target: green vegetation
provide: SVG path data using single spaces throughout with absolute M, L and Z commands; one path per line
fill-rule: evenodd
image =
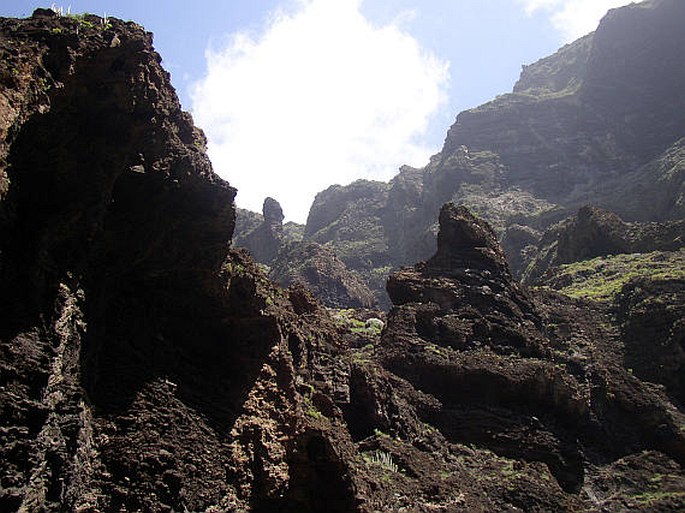
M 91 28 L 97 28 L 98 26 L 103 30 L 107 30 L 113 28 L 106 13 L 104 13 L 102 17 L 86 12 L 78 14 L 71 13 L 71 6 L 68 6 L 66 11 L 63 6 L 58 6 L 53 3 L 50 8 L 54 12 L 59 16 L 71 19 L 78 21 L 80 27 Z M 53 29 L 52 33 L 60 33 L 61 29 Z M 99 19 L 99 23 L 94 21 L 95 18 Z M 56 30 L 60 30 L 60 32 L 56 32 Z
M 380 336 L 381 331 L 384 324 L 380 321 L 373 322 L 360 320 L 354 317 L 355 313 L 354 309 L 341 309 L 333 311 L 333 318 L 336 326 L 352 333 L 367 335 L 373 337 Z
M 634 278 L 645 278 L 656 281 L 676 279 L 685 279 L 685 249 L 677 252 L 655 252 L 644 254 L 626 254 L 607 256 L 560 266 L 556 273 L 546 282 L 549 286 L 571 297 L 588 299 L 598 301 L 610 301 L 618 294 L 624 285 Z
M 313 397 L 314 390 L 313 386 L 308 384 L 307 386 L 308 390 L 303 396 L 304 403 L 305 407 L 305 411 L 306 415 L 316 420 L 327 420 L 325 416 L 317 409 L 313 402 L 312 395 Z
M 374 434 L 376 437 L 383 438 L 391 438 L 390 435 L 377 428 L 374 429 Z
M 363 456 L 367 464 L 379 467 L 383 470 L 389 472 L 395 473 L 399 472 L 399 468 L 394 462 L 391 455 L 389 453 L 379 450 L 377 450 L 372 453 L 368 454 L 364 454 Z
M 678 500 L 685 499 L 685 492 L 679 491 L 657 491 L 653 492 L 645 492 L 632 496 L 632 499 L 642 506 L 647 506 L 659 502 L 673 499 Z
M 449 353 L 447 349 L 445 348 L 432 343 L 427 343 L 424 347 L 427 351 L 431 352 L 445 358 L 447 357 Z

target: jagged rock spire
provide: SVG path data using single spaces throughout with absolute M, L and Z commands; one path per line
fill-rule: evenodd
M 441 209 L 439 219 L 440 228 L 437 239 L 437 253 L 426 262 L 427 270 L 439 270 L 442 274 L 455 270 L 471 269 L 491 272 L 509 278 L 510 273 L 504 252 L 499 244 L 494 231 L 488 224 L 475 216 L 464 206 L 457 206 L 452 203 L 447 203 Z
M 284 216 L 280 203 L 275 199 L 270 197 L 266 197 L 264 201 L 263 206 L 262 212 L 264 217 L 265 222 L 271 224 L 282 224 Z

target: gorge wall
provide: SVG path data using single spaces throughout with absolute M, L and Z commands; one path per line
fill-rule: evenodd
M 515 281 L 493 228 L 463 207 L 448 203 L 440 209 L 438 237 L 431 258 L 395 272 L 387 284 L 393 306 L 381 331 L 379 321 L 363 328 L 333 315 L 302 286 L 276 287 L 246 253 L 230 246 L 235 224 L 234 189 L 214 173 L 205 153 L 205 138 L 180 106 L 148 33 L 134 23 L 88 15 L 61 17 L 45 9 L 24 20 L 0 18 L 0 384 L 0 511 L 150 511 L 358 512 L 393 511 L 439 512 L 546 511 L 563 512 L 682 511 L 685 507 L 685 416 L 682 410 L 684 276 L 624 285 L 605 303 L 543 289 L 530 290 Z M 360 184 L 404 206 L 403 223 L 416 222 L 411 205 L 420 200 L 429 172 L 407 169 L 390 185 Z M 390 213 L 373 196 L 355 203 L 371 212 L 369 229 Z M 331 188 L 326 195 L 343 199 L 337 212 L 347 213 L 346 188 Z M 369 239 L 370 254 L 393 251 Z M 325 223 L 307 235 L 315 240 Z

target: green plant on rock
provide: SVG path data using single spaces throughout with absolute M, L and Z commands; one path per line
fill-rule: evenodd
M 86 18 L 90 16 L 96 16 L 91 13 L 85 12 L 80 14 L 72 13 L 70 4 L 66 9 L 62 6 L 57 6 L 54 2 L 50 8 L 58 16 L 75 20 L 79 22 L 79 26 L 87 28 L 96 28 L 97 24 L 103 30 L 107 30 L 112 28 L 112 25 L 108 16 L 105 12 L 102 17 L 101 17 L 98 24 L 94 23 Z M 53 28 L 53 33 L 59 33 L 54 30 Z
M 364 454 L 364 458 L 367 463 L 371 465 L 379 467 L 383 470 L 388 472 L 395 473 L 399 472 L 399 468 L 393 460 L 391 455 L 385 451 L 377 450 L 370 454 Z
M 426 350 L 435 354 L 442 357 L 447 357 L 448 355 L 448 350 L 445 348 L 432 343 L 428 343 L 424 346 Z
M 663 492 L 665 491 L 658 491 L 656 492 L 645 492 L 634 495 L 631 498 L 637 502 L 640 506 L 649 506 L 662 501 L 671 500 L 676 500 L 685 499 L 685 492 L 677 491 Z
M 326 417 L 318 410 L 314 404 L 313 399 L 314 387 L 310 384 L 306 384 L 307 390 L 303 395 L 305 410 L 306 415 L 316 420 L 322 420 Z
M 570 297 L 587 299 L 597 301 L 611 301 L 632 278 L 642 278 L 654 281 L 661 281 L 677 279 L 685 279 L 685 251 L 681 250 L 672 253 L 662 252 L 623 254 L 599 257 L 584 261 L 561 265 L 547 284 Z

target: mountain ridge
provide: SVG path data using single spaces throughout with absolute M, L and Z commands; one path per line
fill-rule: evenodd
M 611 10 L 593 33 L 524 68 L 512 92 L 460 113 L 448 131 L 442 150 L 422 170 L 405 166 L 388 183 L 361 180 L 346 186 L 334 185 L 318 194 L 311 207 L 304 238 L 328 246 L 352 269 L 363 277 L 386 308 L 389 304 L 375 276 L 396 267 L 428 258 L 435 248 L 436 220 L 440 207 L 449 200 L 464 205 L 489 222 L 501 236 L 514 224 L 540 233 L 588 204 L 613 211 L 627 221 L 665 221 L 685 218 L 683 139 L 685 116 L 674 105 L 685 104 L 685 59 L 679 49 L 685 45 L 685 37 L 677 21 L 685 17 L 685 4 L 674 0 L 656 0 Z M 520 248 L 509 247 L 515 260 Z
M 283 290 L 268 279 L 265 268 L 231 243 L 235 228 L 234 189 L 212 171 L 203 134 L 182 110 L 149 34 L 136 24 L 93 16 L 62 16 L 43 8 L 24 20 L 0 19 L 0 374 L 0 511 L 75 511 L 372 513 L 378 511 L 454 512 L 531 511 L 567 512 L 682 511 L 685 507 L 685 415 L 683 397 L 685 280 L 677 274 L 656 277 L 647 273 L 620 285 L 604 302 L 523 285 L 514 279 L 494 227 L 465 207 L 448 201 L 441 205 L 437 227 L 412 235 L 405 228 L 419 224 L 424 171 L 407 168 L 391 187 L 363 182 L 360 192 L 379 190 L 399 209 L 390 211 L 374 198 L 345 198 L 345 188 L 330 193 L 341 200 L 342 222 L 321 228 L 349 249 L 361 244 L 382 256 L 387 251 L 417 251 L 407 245 L 425 236 L 424 258 L 396 270 L 386 284 L 393 304 L 387 315 L 374 311 L 330 311 L 300 283 Z M 498 156 L 466 149 L 452 159 L 461 175 L 498 180 Z M 279 207 L 268 201 L 262 218 L 245 225 L 268 228 L 255 240 L 269 244 L 285 232 Z M 362 236 L 388 216 L 398 231 L 392 245 Z M 371 224 L 355 226 L 348 200 L 373 215 Z M 596 211 L 597 225 L 623 233 L 623 223 Z M 494 207 L 521 209 L 511 194 Z M 378 268 L 349 251 L 369 274 Z M 569 228 L 569 240 L 583 240 L 584 232 Z

